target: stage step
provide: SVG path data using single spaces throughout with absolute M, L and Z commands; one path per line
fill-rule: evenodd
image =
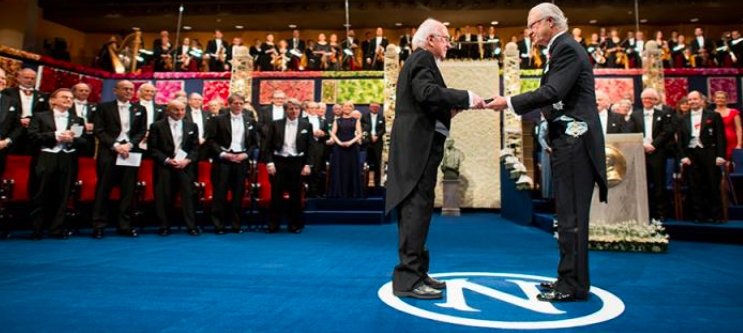
M 371 196 L 366 198 L 360 199 L 320 198 L 312 198 L 307 200 L 304 215 L 306 224 L 346 224 L 350 225 L 369 224 L 379 224 L 388 223 L 391 221 L 384 216 L 384 208 L 385 203 L 383 190 L 379 191 L 371 189 L 367 193 L 373 192 L 376 196 Z

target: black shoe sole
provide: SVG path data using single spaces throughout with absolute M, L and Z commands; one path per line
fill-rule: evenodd
M 420 299 L 442 299 L 443 297 L 443 293 L 440 293 L 436 295 L 427 295 L 417 294 L 411 291 L 393 291 L 393 295 L 397 297 L 406 297 Z

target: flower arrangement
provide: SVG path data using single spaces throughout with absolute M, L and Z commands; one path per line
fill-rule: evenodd
M 640 223 L 635 220 L 630 220 L 622 222 L 610 224 L 602 223 L 594 223 L 589 226 L 589 248 L 595 250 L 621 251 L 632 252 L 649 252 L 658 253 L 667 251 L 669 241 L 669 237 L 666 232 L 660 221 L 654 220 L 648 224 Z

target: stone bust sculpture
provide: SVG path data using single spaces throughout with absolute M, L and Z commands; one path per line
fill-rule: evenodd
M 458 149 L 454 147 L 455 141 L 451 138 L 447 138 L 445 142 L 445 148 L 441 166 L 441 169 L 443 173 L 443 178 L 447 180 L 455 180 L 459 179 L 459 169 L 461 164 L 464 160 L 464 154 Z

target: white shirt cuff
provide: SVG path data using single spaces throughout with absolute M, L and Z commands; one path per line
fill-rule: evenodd
M 506 97 L 506 99 L 508 107 L 509 110 L 515 112 L 515 111 L 512 104 L 510 95 L 509 97 Z
M 474 94 L 473 92 L 468 90 L 468 91 L 469 105 L 470 108 L 474 107 Z
M 267 167 L 275 167 L 275 163 L 271 162 L 272 163 L 267 163 Z

